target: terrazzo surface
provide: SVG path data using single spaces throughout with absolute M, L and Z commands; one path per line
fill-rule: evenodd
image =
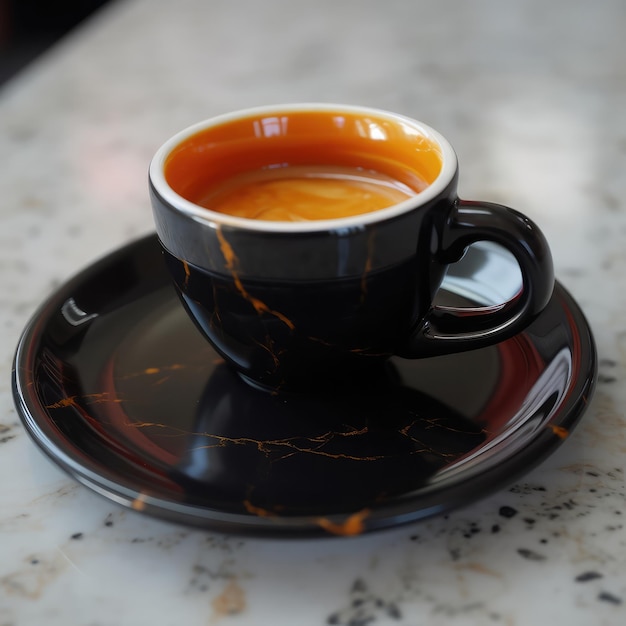
M 626 41 L 626 4 L 620 1 L 543 3 L 527 0 L 510 5 L 490 0 L 463 2 L 320 0 L 314 3 L 273 0 L 262 2 L 119 0 L 98 13 L 0 91 L 0 441 L 0 625 L 252 624 L 425 625 L 434 626 L 558 624 L 618 626 L 626 622 L 626 478 L 626 390 L 622 384 L 626 363 L 626 203 Z M 504 203 L 525 212 L 542 227 L 552 247 L 557 277 L 580 304 L 595 335 L 599 357 L 598 385 L 582 422 L 552 456 L 508 488 L 443 517 L 359 537 L 303 540 L 255 539 L 189 529 L 125 510 L 71 480 L 36 449 L 20 422 L 11 396 L 12 359 L 22 330 L 43 299 L 76 272 L 107 253 L 153 230 L 147 187 L 147 165 L 156 148 L 179 128 L 219 113 L 264 103 L 322 101 L 370 105 L 411 115 L 442 131 L 460 156 L 460 196 Z

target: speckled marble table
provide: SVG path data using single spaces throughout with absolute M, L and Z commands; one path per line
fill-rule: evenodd
M 0 626 L 50 625 L 235 624 L 449 625 L 626 624 L 626 391 L 622 383 L 626 366 L 626 175 L 626 4 L 619 0 L 502 3 L 494 0 L 464 2 L 337 0 L 256 2 L 132 0 L 115 2 L 0 91 L 0 350 Z M 146 186 L 146 165 L 158 145 L 176 130 L 210 115 L 253 105 L 286 101 L 331 101 L 372 105 L 416 116 L 442 131 L 456 147 L 461 162 L 461 196 L 502 202 L 524 211 L 541 225 L 552 245 L 557 276 L 582 306 L 595 333 L 600 358 L 597 391 L 582 422 L 557 452 L 512 487 L 441 518 L 352 539 L 259 540 L 192 530 L 126 511 L 75 483 L 41 455 L 20 424 L 11 395 L 11 363 L 20 332 L 40 302 L 78 269 L 153 228 Z

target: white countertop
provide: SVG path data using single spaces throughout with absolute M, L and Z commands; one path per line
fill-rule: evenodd
M 0 367 L 0 626 L 110 626 L 154 624 L 313 625 L 620 625 L 626 623 L 626 389 L 621 383 L 626 365 L 626 4 L 622 1 L 474 1 L 266 0 L 262 2 L 118 0 L 0 90 Z M 579 302 L 593 328 L 600 358 L 598 389 L 580 425 L 556 453 L 512 487 L 443 518 L 351 539 L 259 540 L 191 530 L 124 510 L 74 482 L 42 455 L 22 428 L 13 404 L 10 375 L 13 355 L 21 330 L 40 302 L 63 281 L 96 258 L 153 229 L 146 182 L 147 163 L 158 146 L 176 130 L 214 114 L 256 105 L 291 101 L 329 101 L 377 106 L 419 118 L 443 132 L 456 148 L 461 165 L 460 196 L 506 203 L 526 213 L 543 227 L 553 250 L 557 277 Z

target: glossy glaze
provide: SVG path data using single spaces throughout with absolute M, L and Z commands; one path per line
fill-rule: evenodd
M 14 394 L 28 432 L 48 455 L 75 478 L 102 494 L 136 510 L 175 521 L 231 532 L 295 534 L 354 534 L 416 520 L 455 508 L 508 484 L 539 461 L 567 437 L 583 411 L 593 389 L 596 364 L 594 344 L 582 313 L 560 285 L 545 312 L 522 334 L 496 346 L 462 354 L 421 360 L 391 359 L 384 368 L 341 388 L 320 388 L 309 394 L 271 394 L 253 389 L 232 372 L 192 325 L 171 287 L 156 238 L 149 237 L 124 248 L 90 268 L 61 288 L 41 309 L 22 338 L 16 358 Z M 480 277 L 488 265 L 504 263 L 496 251 L 472 250 L 462 265 L 467 273 L 451 276 L 441 304 L 466 304 L 468 292 L 490 304 Z

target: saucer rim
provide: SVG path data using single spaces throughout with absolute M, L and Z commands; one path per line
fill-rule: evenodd
M 275 516 L 226 512 L 219 509 L 173 501 L 156 495 L 148 495 L 124 484 L 123 475 L 115 482 L 94 468 L 103 463 L 93 456 L 87 464 L 73 457 L 62 444 L 69 438 L 59 436 L 55 439 L 49 418 L 37 402 L 38 394 L 30 392 L 32 384 L 32 370 L 25 366 L 51 314 L 56 311 L 72 289 L 88 280 L 90 276 L 121 259 L 132 255 L 135 250 L 158 241 L 156 234 L 152 233 L 127 243 L 89 264 L 51 293 L 31 316 L 18 341 L 12 368 L 12 391 L 17 412 L 29 436 L 44 454 L 71 477 L 98 494 L 122 506 L 162 520 L 232 534 L 288 537 L 333 536 L 320 525 L 320 518 L 309 515 Z M 494 479 L 489 469 L 472 473 L 451 485 L 435 486 L 418 497 L 419 505 L 409 505 L 416 498 L 406 493 L 369 510 L 364 522 L 363 532 L 367 533 L 418 521 L 459 509 L 505 488 L 540 464 L 562 444 L 565 439 L 550 428 L 541 428 L 523 448 L 504 458 L 498 467 L 501 477 Z M 557 298 L 559 308 L 571 315 L 571 327 L 578 331 L 580 342 L 580 376 L 568 382 L 569 392 L 578 391 L 544 424 L 565 428 L 569 433 L 576 426 L 587 408 L 595 389 L 598 364 L 594 337 L 584 314 L 572 295 L 556 280 L 551 302 Z M 340 526 L 350 520 L 351 514 L 331 513 L 323 518 L 328 524 Z

